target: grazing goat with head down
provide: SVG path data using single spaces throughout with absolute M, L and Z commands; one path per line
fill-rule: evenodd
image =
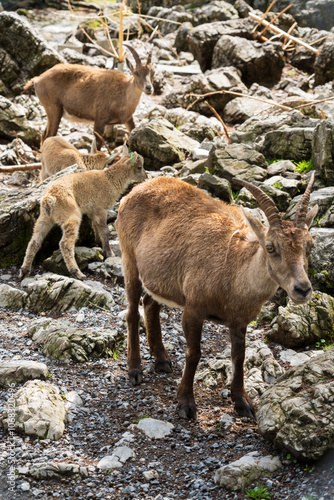
M 268 219 L 269 227 L 265 227 L 259 220 L 245 211 L 212 198 L 196 188 L 180 180 L 161 177 L 149 180 L 136 187 L 121 202 L 116 225 L 122 252 L 128 307 L 127 319 L 128 329 L 128 362 L 129 378 L 133 384 L 141 384 L 142 377 L 138 325 L 139 320 L 138 307 L 143 286 L 147 293 L 143 299 L 145 321 L 148 343 L 155 360 L 156 368 L 166 372 L 171 372 L 171 362 L 162 342 L 159 314 L 162 304 L 183 308 L 182 325 L 187 344 L 185 368 L 179 389 L 178 400 L 179 416 L 186 418 L 196 418 L 196 409 L 193 391 L 193 381 L 201 353 L 200 347 L 202 326 L 205 320 L 213 319 L 227 326 L 230 331 L 233 372 L 231 394 L 237 412 L 245 416 L 254 416 L 254 407 L 244 388 L 244 376 L 245 336 L 248 323 L 256 318 L 264 302 L 271 298 L 279 286 L 283 287 L 294 302 L 302 304 L 310 300 L 312 288 L 307 275 L 307 259 L 312 247 L 312 239 L 308 229 L 317 211 L 317 206 L 307 213 L 313 175 L 300 202 L 293 222 L 283 220 L 272 199 L 259 188 L 245 181 L 238 181 L 253 194 Z
M 47 137 L 56 136 L 62 116 L 77 121 L 93 122 L 95 132 L 102 136 L 106 125 L 125 124 L 129 132 L 135 127 L 133 116 L 140 99 L 142 93 L 151 94 L 153 90 L 150 78 L 152 72 L 151 59 L 151 51 L 146 63 L 142 63 L 137 53 L 131 46 L 127 46 L 134 56 L 136 65 L 135 69 L 127 58 L 126 61 L 132 76 L 125 75 L 122 71 L 101 69 L 77 64 L 58 64 L 26 83 L 22 93 L 31 94 L 33 87 L 37 96 L 45 109 L 47 116 L 47 127 L 42 136 L 42 143 Z M 103 142 L 98 136 L 97 145 L 99 150 Z
M 42 168 L 40 174 L 40 179 L 41 181 L 74 164 L 77 164 L 83 170 L 101 170 L 109 163 L 113 161 L 113 157 L 109 157 L 104 152 L 97 152 L 96 147 L 96 139 L 94 138 L 90 154 L 85 154 L 81 153 L 71 144 L 61 137 L 56 136 L 54 137 L 50 137 L 45 140 L 42 146 L 41 158 Z
M 60 244 L 60 249 L 67 268 L 70 274 L 77 279 L 84 279 L 85 275 L 80 270 L 75 260 L 74 253 L 75 242 L 78 236 L 82 216 L 86 214 L 91 220 L 96 237 L 100 240 L 105 258 L 110 257 L 111 253 L 109 242 L 109 233 L 107 223 L 107 210 L 112 208 L 117 200 L 131 183 L 143 181 L 146 177 L 142 157 L 135 153 L 126 154 L 118 161 L 105 170 L 99 171 L 95 170 L 79 173 L 68 174 L 50 183 L 42 197 L 40 213 L 35 225 L 32 237 L 28 245 L 19 276 L 21 279 L 30 273 L 33 260 L 47 234 L 56 223 L 61 227 L 63 234 Z

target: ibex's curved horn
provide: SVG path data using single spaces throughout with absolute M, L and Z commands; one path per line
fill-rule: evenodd
M 310 198 L 311 190 L 314 180 L 314 171 L 313 171 L 306 189 L 297 207 L 296 213 L 294 217 L 293 222 L 296 227 L 303 227 L 306 221 L 308 206 Z
M 137 65 L 141 65 L 141 60 L 138 54 L 132 46 L 126 44 L 122 44 L 129 49 L 133 56 L 135 60 L 136 64 Z
M 147 59 L 147 63 L 146 63 L 147 65 L 151 64 L 152 54 L 153 50 L 153 46 L 150 51 Z
M 258 187 L 246 181 L 236 178 L 232 178 L 233 182 L 240 184 L 247 188 L 251 192 L 258 202 L 261 208 L 264 212 L 270 226 L 282 226 L 282 218 L 275 204 L 271 198 Z

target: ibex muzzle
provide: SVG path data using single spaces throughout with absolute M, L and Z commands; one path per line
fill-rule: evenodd
M 156 368 L 167 372 L 171 370 L 171 361 L 162 343 L 159 314 L 162 303 L 183 308 L 182 325 L 187 344 L 185 368 L 178 393 L 178 408 L 181 417 L 196 418 L 196 408 L 193 390 L 194 375 L 201 355 L 200 345 L 203 322 L 208 319 L 214 319 L 228 327 L 230 331 L 233 371 L 231 394 L 237 413 L 246 416 L 254 416 L 254 407 L 244 388 L 244 377 L 245 337 L 247 325 L 256 318 L 264 302 L 272 298 L 279 285 L 283 287 L 297 304 L 306 303 L 311 297 L 312 288 L 307 276 L 307 260 L 312 247 L 312 239 L 308 230 L 317 211 L 317 207 L 307 211 L 313 179 L 312 175 L 293 222 L 284 221 L 272 200 L 259 188 L 247 182 L 240 181 L 255 197 L 268 219 L 269 227 L 264 226 L 259 220 L 244 210 L 214 199 L 192 186 L 180 180 L 162 177 L 149 180 L 136 187 L 121 203 L 116 225 L 121 246 L 127 297 L 129 306 L 127 315 L 128 333 L 128 364 L 129 378 L 133 384 L 141 384 L 142 376 L 138 328 L 139 322 L 138 307 L 143 287 L 146 292 L 143 301 L 148 344 L 155 359 Z

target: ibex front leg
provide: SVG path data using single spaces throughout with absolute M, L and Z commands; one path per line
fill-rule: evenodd
M 245 339 L 247 327 L 238 327 L 236 328 L 230 328 L 231 347 L 232 367 L 233 372 L 232 372 L 231 395 L 232 400 L 235 404 L 235 410 L 240 415 L 248 417 L 255 417 L 255 412 L 254 407 L 250 398 L 244 388 L 244 369 L 245 347 Z
M 128 310 L 126 319 L 128 328 L 128 352 L 127 357 L 129 378 L 133 385 L 137 385 L 141 384 L 143 378 L 142 375 L 140 351 L 139 326 L 140 315 L 138 311 L 142 288 L 137 268 L 131 256 L 126 256 L 123 252 L 123 264 L 125 280 L 125 285 L 128 303 Z
M 80 270 L 76 262 L 75 257 L 75 243 L 78 237 L 81 218 L 73 216 L 73 217 L 67 220 L 61 227 L 63 232 L 63 236 L 59 244 L 62 255 L 67 268 L 70 274 L 75 278 L 81 280 L 85 279 L 86 277 Z
M 152 298 L 149 294 L 145 294 L 143 301 L 145 320 L 145 324 L 148 342 L 151 352 L 155 359 L 155 368 L 167 373 L 172 372 L 171 361 L 165 348 L 162 341 L 160 318 L 160 313 L 161 305 Z
M 203 318 L 198 317 L 192 308 L 191 310 L 185 308 L 182 318 L 182 326 L 187 342 L 185 367 L 182 379 L 179 387 L 178 396 L 178 402 L 179 416 L 183 418 L 191 418 L 196 419 L 197 411 L 194 398 L 193 385 L 196 369 L 201 356 L 201 350 L 200 346 L 201 340 L 201 334 L 203 323 Z

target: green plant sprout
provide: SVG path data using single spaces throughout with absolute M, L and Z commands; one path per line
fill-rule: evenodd
M 296 165 L 296 171 L 300 173 L 303 173 L 308 172 L 314 169 L 314 167 L 312 159 L 308 160 L 302 160 L 298 162 L 294 162 Z
M 257 483 L 256 487 L 252 489 L 246 490 L 247 497 L 257 500 L 265 499 L 269 499 L 272 496 L 270 492 L 269 494 L 268 488 L 264 486 Z

